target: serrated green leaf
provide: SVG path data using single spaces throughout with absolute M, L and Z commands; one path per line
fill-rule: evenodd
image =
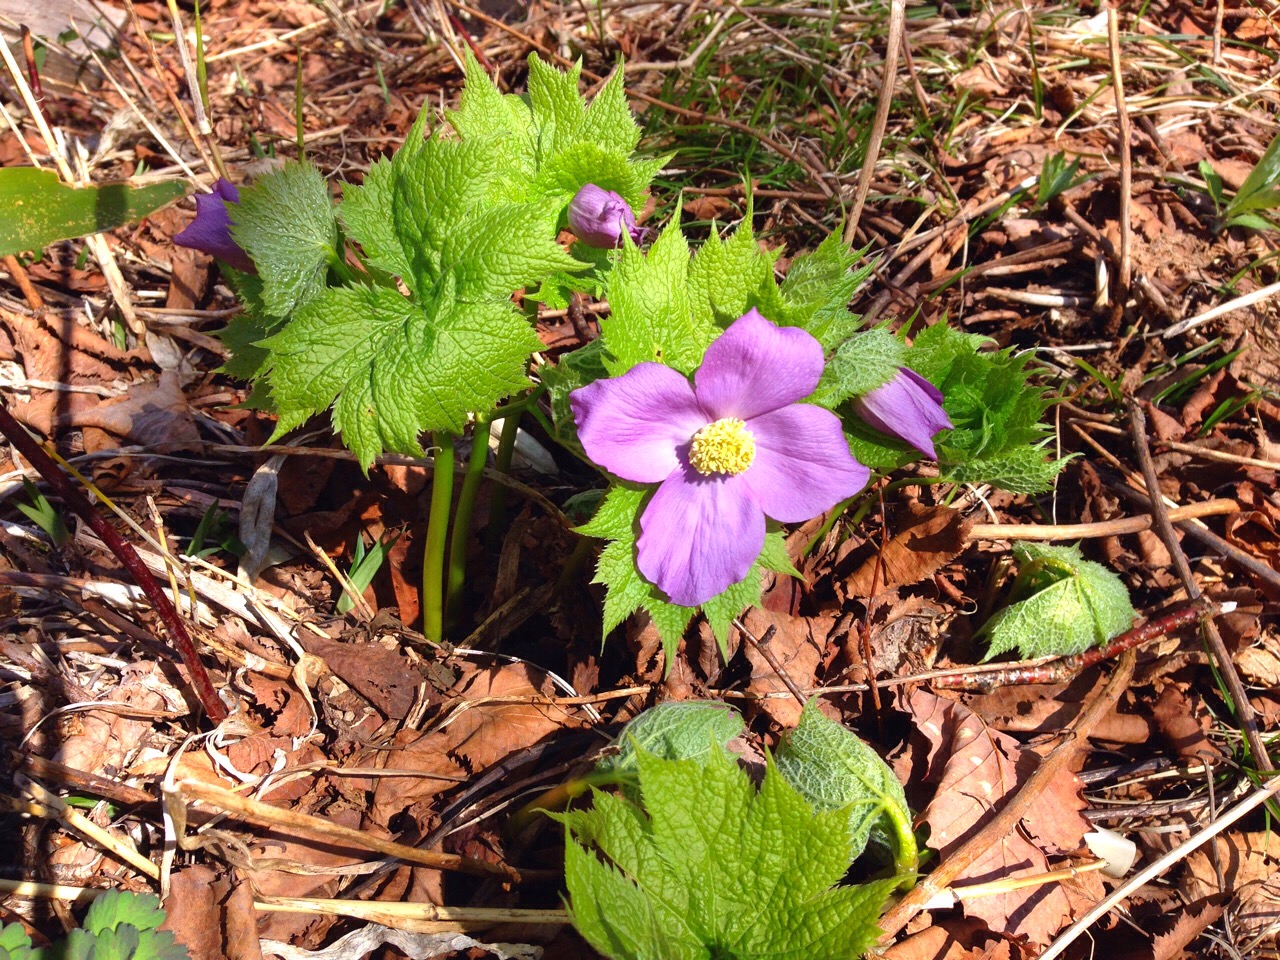
M 1078 546 L 1019 544 L 1014 549 L 1021 565 L 1013 594 L 1022 598 L 995 614 L 980 631 L 988 643 L 987 659 L 1016 648 L 1023 658 L 1074 655 L 1101 644 L 1130 628 L 1136 615 L 1126 587 L 1117 575 L 1098 563 L 1084 559 Z
M 689 251 L 676 217 L 653 244 L 647 255 L 628 242 L 609 278 L 608 291 L 611 315 L 600 320 L 601 336 L 608 355 L 605 365 L 611 376 L 619 376 L 640 362 L 658 361 L 689 375 L 698 366 L 715 331 L 709 323 L 694 317 L 687 278 Z
M 872 262 L 857 271 L 851 268 L 867 251 L 852 251 L 842 242 L 840 229 L 830 233 L 814 251 L 795 257 L 779 290 L 786 310 L 777 322 L 803 328 L 816 338 L 828 350 L 833 349 L 861 326 L 862 318 L 848 310 L 849 303 L 872 273 Z
M 460 433 L 469 412 L 486 411 L 527 384 L 524 362 L 541 341 L 509 301 L 458 303 L 446 283 L 437 303 L 415 303 L 386 288 L 364 286 L 332 288 L 302 309 L 285 329 L 263 343 L 271 352 L 270 384 L 279 417 L 274 440 L 334 402 L 334 423 L 364 468 L 384 449 L 420 456 L 419 434 L 429 429 Z
M 940 464 L 939 475 L 942 480 L 960 484 L 988 483 L 1013 493 L 1038 493 L 1051 488 L 1058 474 L 1074 455 L 1054 460 L 1042 444 L 1019 447 L 998 456 L 958 462 L 958 455 L 940 445 L 940 455 L 944 462 Z
M 566 826 L 566 875 L 574 924 L 593 946 L 610 957 L 643 960 L 672 957 L 772 960 L 815 960 L 856 957 L 874 941 L 879 911 L 894 881 L 836 887 L 850 863 L 849 816 L 843 811 L 815 811 L 770 765 L 759 791 L 718 744 L 704 759 L 668 761 L 640 751 L 637 766 L 642 805 L 596 791 L 592 808 L 558 816 Z
M 341 258 L 335 209 L 325 180 L 312 165 L 289 160 L 283 168 L 266 175 L 240 190 L 240 201 L 235 210 L 231 231 L 233 239 L 247 252 L 258 268 L 262 284 L 263 309 L 272 316 L 285 317 L 316 297 L 325 287 L 329 266 Z
M 749 208 L 747 214 L 734 232 L 725 240 L 714 230 L 693 257 L 688 266 L 688 280 L 691 307 L 698 322 L 709 328 L 724 328 L 754 306 L 760 307 L 768 297 L 761 294 L 777 290 L 773 275 L 774 264 L 782 249 L 769 252 L 762 251 L 751 227 L 751 212 Z M 771 320 L 776 319 L 767 310 L 767 306 L 760 311 Z
M 803 709 L 799 723 L 779 747 L 775 760 L 782 776 L 819 810 L 848 810 L 855 857 L 861 854 L 869 839 L 875 839 L 892 853 L 899 875 L 913 873 L 918 865 L 917 847 L 911 823 L 911 816 L 902 786 L 886 763 L 864 742 L 845 727 L 828 718 L 818 708 L 815 700 L 810 700 Z
M 55 171 L 24 167 L 0 168 L 0 255 L 10 255 L 28 251 L 38 251 L 55 242 L 85 236 L 112 229 L 143 218 L 186 195 L 190 189 L 186 181 L 172 180 L 143 185 L 120 182 L 100 183 L 76 187 L 63 183 Z
M 881 327 L 854 335 L 839 346 L 825 368 L 817 388 L 808 401 L 832 410 L 852 397 L 863 395 L 891 380 L 905 364 L 908 351 L 904 343 L 886 329 Z

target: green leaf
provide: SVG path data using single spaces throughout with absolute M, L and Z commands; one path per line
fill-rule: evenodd
M 735 709 L 720 701 L 692 701 L 669 701 L 647 709 L 626 724 L 615 739 L 618 752 L 601 760 L 596 766 L 595 773 L 622 779 L 635 776 L 637 769 L 637 756 L 640 750 L 664 759 L 704 759 L 714 747 L 723 747 L 743 732 L 745 725 L 743 718 Z
M 38 251 L 55 242 L 84 236 L 115 228 L 143 218 L 186 195 L 190 189 L 185 181 L 171 180 L 140 186 L 124 182 L 101 183 L 78 187 L 69 186 L 61 181 L 55 171 L 23 167 L 0 168 L 0 255 L 10 255 L 28 251 Z
M 839 346 L 825 368 L 817 389 L 808 401 L 833 410 L 851 397 L 867 393 L 892 379 L 906 363 L 907 347 L 883 326 L 852 336 Z
M 798 255 L 792 262 L 780 290 L 785 309 L 784 315 L 776 321 L 785 325 L 802 327 L 815 337 L 828 351 L 845 340 L 862 325 L 861 317 L 849 311 L 848 304 L 872 273 L 872 262 L 857 271 L 852 266 L 865 255 L 866 251 L 851 251 L 841 240 L 842 231 L 835 230 L 811 253 Z
M 714 229 L 693 257 L 688 267 L 688 282 L 691 308 L 697 321 L 707 327 L 723 329 L 753 306 L 757 306 L 768 319 L 781 323 L 780 310 L 768 311 L 769 293 L 777 294 L 773 274 L 774 264 L 782 249 L 768 252 L 761 249 L 751 227 L 751 208 L 732 235 L 724 240 Z
M 32 956 L 31 941 L 24 928 L 21 924 L 14 922 L 0 927 L 0 960 L 28 960 Z
M 600 320 L 601 336 L 608 355 L 605 365 L 611 376 L 620 376 L 638 363 L 650 361 L 661 362 L 689 375 L 698 366 L 716 330 L 707 320 L 694 317 L 688 281 L 689 251 L 676 217 L 667 227 L 646 255 L 628 241 L 609 279 L 607 292 L 612 314 Z
M 114 930 L 122 924 L 127 924 L 144 931 L 156 929 L 164 922 L 165 916 L 158 897 L 150 894 L 138 894 L 112 890 L 96 898 L 86 914 L 83 925 L 84 929 L 92 934 L 97 935 L 107 930 Z
M 622 69 L 617 69 L 589 105 L 578 91 L 581 62 L 562 73 L 533 54 L 529 60 L 528 95 L 521 97 L 501 94 L 469 51 L 465 55 L 466 84 L 458 110 L 448 113 L 448 120 L 464 141 L 478 137 L 506 136 L 507 160 L 496 182 L 511 200 L 550 200 L 561 209 L 588 182 L 620 194 L 634 207 L 640 207 L 649 183 L 670 157 L 632 159 L 641 134 L 626 102 Z
M 875 942 L 878 913 L 894 881 L 879 881 L 858 886 L 837 886 L 850 863 L 851 839 L 845 811 L 816 811 L 770 765 L 759 791 L 718 743 L 705 758 L 668 760 L 640 751 L 637 764 L 642 804 L 595 791 L 592 808 L 558 815 L 566 827 L 566 873 L 572 922 L 593 947 L 611 958 L 718 958 L 819 960 L 856 957 Z
M 1224 210 L 1224 219 L 1231 220 L 1246 212 L 1273 209 L 1280 204 L 1280 135 L 1277 135 Z
M 364 286 L 331 288 L 301 310 L 285 329 L 263 343 L 271 352 L 270 386 L 279 417 L 273 441 L 336 401 L 333 422 L 364 468 L 384 449 L 420 456 L 419 434 L 430 429 L 461 433 L 469 412 L 486 411 L 527 384 L 524 362 L 541 341 L 509 301 L 459 303 L 451 294 L 451 284 L 446 283 L 437 301 L 415 303 L 386 288 Z
M 233 239 L 248 253 L 259 271 L 263 309 L 271 316 L 286 317 L 304 304 L 316 298 L 325 288 L 329 265 L 341 260 L 341 247 L 335 210 L 327 184 L 319 171 L 309 164 L 289 160 L 283 168 L 262 177 L 240 191 L 240 201 L 235 210 L 231 231 Z
M 1084 559 L 1078 546 L 1019 544 L 1013 548 L 1021 566 L 1014 588 L 1015 601 L 992 617 L 979 631 L 988 641 L 986 660 L 1016 648 L 1022 658 L 1075 655 L 1100 644 L 1131 628 L 1136 615 L 1126 587 L 1117 575 L 1102 565 Z
M 825 716 L 818 708 L 815 700 L 810 700 L 803 709 L 799 724 L 784 740 L 776 755 L 776 762 L 781 775 L 819 810 L 848 810 L 855 858 L 872 838 L 892 852 L 899 875 L 913 874 L 918 865 L 918 853 L 909 810 L 902 786 L 884 760 L 851 731 Z

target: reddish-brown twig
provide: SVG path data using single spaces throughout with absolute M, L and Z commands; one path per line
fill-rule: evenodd
M 194 690 L 207 714 L 216 724 L 227 718 L 227 713 L 200 659 L 184 624 L 172 603 L 133 549 L 94 507 L 83 493 L 71 482 L 54 461 L 12 415 L 4 403 L 0 401 L 0 432 L 20 452 L 51 486 L 62 501 L 87 523 L 125 567 L 146 596 L 165 626 L 174 647 L 187 670 Z
M 1204 620 L 1235 609 L 1235 603 L 1219 604 L 1203 596 L 1167 613 L 1147 621 L 1117 636 L 1106 644 L 1078 654 L 1035 665 L 1016 665 L 1004 668 L 994 667 L 990 672 L 947 675 L 933 679 L 930 684 L 936 688 L 988 691 L 1001 686 L 1029 684 L 1065 683 L 1085 669 L 1115 657 L 1123 652 L 1164 636 L 1181 627 Z

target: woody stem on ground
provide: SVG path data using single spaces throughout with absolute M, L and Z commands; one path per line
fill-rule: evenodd
M 454 458 L 453 435 L 445 431 L 437 431 L 432 434 L 434 464 L 427 534 L 424 552 L 422 599 L 423 621 L 423 632 L 428 640 L 439 644 L 444 638 L 444 584 L 446 551 L 453 487 Z
M 125 541 L 9 411 L 7 405 L 0 401 L 0 433 L 16 448 L 50 485 L 63 502 L 88 524 L 128 571 L 163 622 L 173 646 L 188 672 L 192 686 L 205 712 L 216 724 L 227 718 L 227 711 L 217 693 L 178 612 L 131 545 Z
M 452 631 L 461 616 L 467 550 L 478 492 L 483 479 L 488 449 L 489 419 L 477 417 L 473 427 L 472 445 L 450 533 L 445 606 L 447 622 Z

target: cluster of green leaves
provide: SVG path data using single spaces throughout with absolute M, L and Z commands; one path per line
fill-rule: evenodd
M 176 943 L 172 932 L 158 930 L 166 917 L 156 896 L 110 890 L 98 897 L 89 908 L 81 928 L 71 931 L 67 938 L 45 948 L 35 949 L 21 924 L 12 923 L 0 928 L 0 960 L 187 960 L 188 954 L 186 947 Z
M 607 957 L 634 960 L 681 957 L 766 958 L 844 958 L 861 954 L 875 941 L 880 910 L 898 878 L 836 887 L 866 843 L 870 828 L 868 810 L 893 808 L 893 815 L 910 824 L 901 788 L 880 759 L 848 731 L 809 708 L 799 746 L 783 745 L 776 762 L 770 760 L 758 791 L 723 744 L 742 728 L 742 719 L 719 703 L 684 703 L 659 706 L 632 721 L 619 737 L 620 752 L 608 770 L 627 779 L 629 788 L 620 797 L 595 789 L 591 808 L 557 815 L 566 827 L 566 875 L 573 923 L 588 942 Z M 826 764 L 853 774 L 841 783 L 818 768 Z M 796 781 L 797 777 L 824 795 L 814 803 Z M 851 763 L 850 741 L 857 741 L 862 753 Z M 848 787 L 852 795 L 840 802 L 841 787 Z
M 904 357 L 904 363 L 940 389 L 944 395 L 943 406 L 955 428 L 944 432 L 936 439 L 940 481 L 955 483 L 988 483 L 1016 493 L 1034 493 L 1049 489 L 1065 461 L 1052 458 L 1046 448 L 1053 432 L 1043 417 L 1053 402 L 1046 387 L 1032 384 L 1031 353 L 1017 353 L 1013 348 L 991 351 L 989 338 L 959 332 L 942 321 L 921 331 Z M 854 416 L 846 416 L 846 428 L 854 454 L 860 462 L 884 472 L 919 458 L 909 447 L 868 427 Z
M 1200 161 L 1199 169 L 1205 180 L 1210 196 L 1219 212 L 1216 229 L 1221 230 L 1235 225 L 1256 229 L 1276 229 L 1275 211 L 1280 205 L 1280 135 L 1276 136 L 1234 196 L 1227 200 L 1222 179 L 1207 160 Z
M 579 67 L 563 73 L 532 57 L 527 96 L 502 95 L 468 54 L 467 84 L 459 109 L 447 116 L 452 130 L 428 132 L 429 111 L 424 109 L 402 149 L 373 165 L 361 186 L 346 186 L 336 208 L 317 169 L 294 161 L 243 190 L 234 214 L 233 238 L 251 257 L 259 273 L 234 278 L 247 309 L 223 334 L 233 353 L 226 371 L 260 383 L 253 399 L 278 414 L 274 440 L 332 406 L 334 425 L 364 467 L 385 450 L 418 455 L 423 431 L 461 432 L 469 414 L 490 412 L 500 400 L 529 386 L 526 363 L 540 341 L 511 301 L 512 291 L 588 268 L 555 240 L 570 199 L 588 181 L 617 191 L 636 204 L 665 158 L 638 161 L 632 157 L 640 135 L 623 95 L 621 70 L 588 105 L 578 91 Z
M 1117 575 L 1099 563 L 1084 559 L 1078 546 L 1055 546 L 1027 543 L 1015 545 L 1014 551 L 1020 566 L 1011 594 L 1011 602 L 991 618 L 979 631 L 988 641 L 986 660 L 1016 648 L 1022 658 L 1074 655 L 1104 643 L 1132 627 L 1136 614 L 1126 587 Z

